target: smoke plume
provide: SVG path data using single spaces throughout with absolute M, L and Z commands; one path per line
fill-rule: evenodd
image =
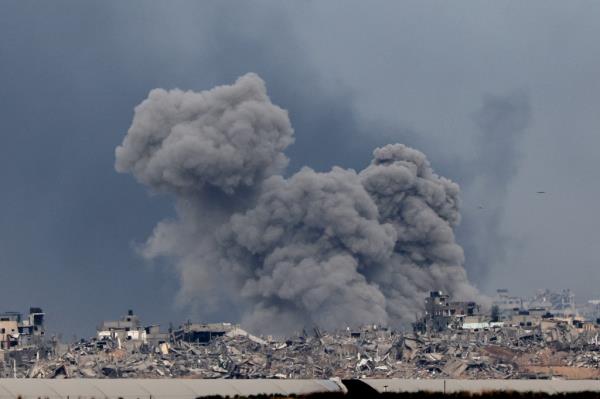
M 267 96 L 264 82 L 254 74 L 248 74 L 238 79 L 235 85 L 218 87 L 210 91 L 199 93 L 157 89 L 151 91 L 147 99 L 136 108 L 133 122 L 123 143 L 116 151 L 116 169 L 120 172 L 131 172 L 140 182 L 158 190 L 177 193 L 201 191 L 207 187 L 217 188 L 228 194 L 233 194 L 237 189 L 253 187 L 267 176 L 282 171 L 289 161 L 282 152 L 293 140 L 293 132 L 286 111 L 272 104 Z
M 199 93 L 155 90 L 136 109 L 133 122 L 122 144 L 116 151 L 116 169 L 121 172 L 130 172 L 142 183 L 154 190 L 173 194 L 177 200 L 178 219 L 160 222 L 142 250 L 149 259 L 163 256 L 175 258 L 176 269 L 181 277 L 181 300 L 192 305 L 198 318 L 227 307 L 233 307 L 242 323 L 255 331 L 287 331 L 312 325 L 330 328 L 372 323 L 400 326 L 413 321 L 428 291 L 441 289 L 461 299 L 475 298 L 478 294 L 467 279 L 462 248 L 455 243 L 454 229 L 460 220 L 458 185 L 434 173 L 424 154 L 401 144 L 394 144 L 375 149 L 372 163 L 361 172 L 334 167 L 329 172 L 317 172 L 307 167 L 288 178 L 279 175 L 288 161 L 283 152 L 293 141 L 293 131 L 286 112 L 271 103 L 263 81 L 255 73 L 238 78 L 234 84 Z
M 476 139 L 477 156 L 470 163 L 466 163 L 461 174 L 467 195 L 472 199 L 480 202 L 468 204 L 474 210 L 465 213 L 463 222 L 458 230 L 459 236 L 467 254 L 467 266 L 472 278 L 482 282 L 490 270 L 504 266 L 508 249 L 515 245 L 502 230 L 508 188 L 518 171 L 521 142 L 531 122 L 531 108 L 529 96 L 521 90 L 502 95 L 488 95 L 484 97 L 481 107 L 473 114 L 473 119 L 478 129 L 478 135 Z M 476 209 L 479 205 L 483 209 Z

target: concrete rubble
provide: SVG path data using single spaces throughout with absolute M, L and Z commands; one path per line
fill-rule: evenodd
M 0 373 L 5 377 L 54 378 L 321 378 L 457 378 L 476 379 L 495 378 L 504 379 L 535 378 L 600 378 L 600 350 L 598 333 L 594 331 L 577 332 L 568 325 L 558 324 L 550 327 L 530 329 L 516 328 L 496 328 L 479 331 L 453 330 L 423 334 L 405 333 L 371 326 L 355 331 L 346 330 L 328 334 L 318 330 L 282 340 L 256 337 L 238 330 L 215 338 L 204 344 L 179 341 L 149 345 L 109 338 L 84 340 L 64 348 L 50 348 L 45 356 L 29 354 L 11 362 L 9 358 L 0 363 Z

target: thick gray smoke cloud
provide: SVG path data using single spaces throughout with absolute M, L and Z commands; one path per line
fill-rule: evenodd
M 116 169 L 120 172 L 130 172 L 142 183 L 159 190 L 180 192 L 199 191 L 208 186 L 215 187 L 230 195 L 239 187 L 252 187 L 266 176 L 282 171 L 289 162 L 282 151 L 293 142 L 293 131 L 286 111 L 272 104 L 267 96 L 264 82 L 253 73 L 239 78 L 234 86 L 222 86 L 203 93 L 185 92 L 178 90 L 167 91 L 160 89 L 152 90 L 146 100 L 136 107 L 134 120 L 122 145 L 116 149 Z
M 362 185 L 358 176 L 354 171 L 335 168 L 324 174 L 305 168 L 287 180 L 278 176 L 267 180 L 254 208 L 242 214 L 233 215 L 229 224 L 224 227 L 225 232 L 224 247 L 228 248 L 227 255 L 240 269 L 248 268 L 247 277 L 239 281 L 242 287 L 241 294 L 259 306 L 245 318 L 255 328 L 267 320 L 272 321 L 293 315 L 295 326 L 314 323 L 327 326 L 343 326 L 347 324 L 388 322 L 385 297 L 374 283 L 368 281 L 361 270 L 373 264 L 390 260 L 396 236 L 391 224 L 379 224 L 378 209 Z
M 264 83 L 257 75 L 249 74 L 237 80 L 235 84 L 200 93 L 154 91 L 136 110 L 132 126 L 116 154 L 116 170 L 134 173 L 138 180 L 154 189 L 173 193 L 177 199 L 178 220 L 160 222 L 142 252 L 150 259 L 162 256 L 175 257 L 182 287 L 180 299 L 193 305 L 199 317 L 227 306 L 234 306 L 243 324 L 256 331 L 278 329 L 282 332 L 314 324 L 328 328 L 367 323 L 406 324 L 422 309 L 423 299 L 431 289 L 442 289 L 459 298 L 474 298 L 479 294 L 469 283 L 463 266 L 464 256 L 461 247 L 456 244 L 453 229 L 459 221 L 459 186 L 435 174 L 423 153 L 400 144 L 375 149 L 373 162 L 361 173 L 336 167 L 322 174 L 306 167 L 287 179 L 277 174 L 285 164 L 284 150 L 294 140 L 286 112 L 273 105 L 267 96 Z M 205 195 L 206 186 L 210 186 L 211 195 Z
M 372 164 L 361 173 L 362 183 L 378 207 L 381 221 L 393 225 L 397 235 L 392 259 L 367 272 L 368 276 L 380 286 L 388 301 L 388 311 L 392 318 L 403 323 L 414 317 L 412 313 L 421 308 L 423 296 L 432 289 L 445 291 L 460 299 L 475 298 L 478 294 L 468 281 L 463 265 L 464 257 L 462 248 L 456 244 L 453 229 L 460 221 L 459 207 L 459 186 L 451 181 L 435 174 L 423 153 L 400 144 L 375 149 Z
M 120 172 L 130 172 L 142 183 L 157 191 L 171 193 L 176 197 L 177 220 L 167 220 L 159 223 L 141 252 L 148 260 L 163 256 L 173 256 L 180 259 L 177 266 L 182 282 L 181 298 L 183 302 L 202 303 L 203 311 L 218 310 L 229 280 L 219 280 L 218 263 L 212 231 L 225 222 L 231 213 L 241 206 L 237 202 L 251 201 L 264 178 L 283 170 L 289 161 L 282 151 L 294 141 L 292 128 L 286 111 L 272 104 L 267 95 L 264 81 L 254 74 L 241 76 L 232 86 L 221 86 L 201 93 L 156 89 L 135 109 L 133 122 L 121 146 L 116 148 L 116 169 Z

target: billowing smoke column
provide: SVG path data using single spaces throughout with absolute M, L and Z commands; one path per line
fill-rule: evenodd
M 210 91 L 199 93 L 157 89 L 151 91 L 147 99 L 136 108 L 133 122 L 122 145 L 116 149 L 116 169 L 120 172 L 131 172 L 140 182 L 158 190 L 184 195 L 210 189 L 217 189 L 228 195 L 233 195 L 237 190 L 255 187 L 267 176 L 281 171 L 289 163 L 282 151 L 293 142 L 293 131 L 286 111 L 272 104 L 267 96 L 264 82 L 255 74 L 249 74 L 238 79 L 235 85 L 218 87 Z
M 256 331 L 284 332 L 311 325 L 330 328 L 371 323 L 398 325 L 409 323 L 422 308 L 424 298 L 430 290 L 441 289 L 459 298 L 475 298 L 479 293 L 469 284 L 463 265 L 463 251 L 455 242 L 453 228 L 459 221 L 459 186 L 434 173 L 424 154 L 400 144 L 389 145 L 375 150 L 373 163 L 360 173 L 335 167 L 330 172 L 318 173 L 306 167 L 287 179 L 279 175 L 287 163 L 283 150 L 293 142 L 293 132 L 286 112 L 270 102 L 263 81 L 254 73 L 239 78 L 232 86 L 223 86 L 201 93 L 155 90 L 136 108 L 133 122 L 122 145 L 116 149 L 116 169 L 121 172 L 131 172 L 139 181 L 155 190 L 174 194 L 177 199 L 178 219 L 159 223 L 142 251 L 149 258 L 161 256 L 174 257 L 181 280 L 180 300 L 193 306 L 200 317 L 226 308 L 229 315 L 232 308 L 245 326 Z

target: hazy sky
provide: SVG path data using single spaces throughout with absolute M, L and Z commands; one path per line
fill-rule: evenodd
M 467 252 L 467 268 L 473 281 L 486 293 L 502 285 L 522 294 L 541 287 L 572 288 L 580 299 L 600 295 L 599 214 L 594 208 L 600 194 L 599 156 L 600 134 L 600 3 L 591 1 L 469 2 L 416 1 L 242 2 L 61 1 L 45 2 L 0 0 L 0 176 L 3 188 L 0 198 L 0 310 L 25 310 L 32 304 L 45 308 L 51 330 L 90 335 L 98 323 L 133 308 L 148 322 L 178 322 L 194 315 L 175 304 L 178 280 L 163 264 L 148 265 L 136 254 L 135 245 L 146 240 L 157 221 L 174 214 L 172 199 L 150 193 L 130 176 L 114 172 L 114 151 L 131 124 L 133 108 L 155 87 L 201 90 L 232 81 L 249 70 L 264 78 L 273 102 L 289 110 L 297 141 L 287 152 L 292 173 L 305 164 L 322 171 L 334 165 L 363 169 L 374 146 L 399 141 L 425 151 L 438 173 L 452 178 L 462 186 L 464 223 L 458 235 Z

